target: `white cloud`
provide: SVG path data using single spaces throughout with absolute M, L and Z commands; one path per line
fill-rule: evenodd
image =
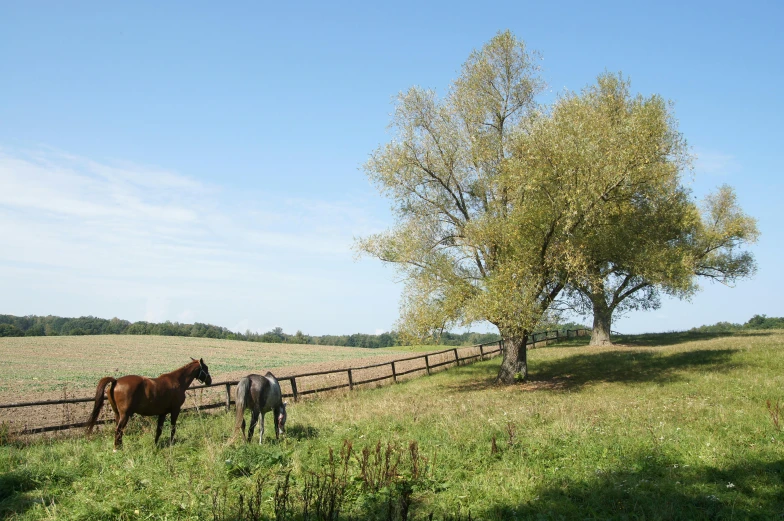
M 173 187 L 187 187 L 192 194 L 200 187 L 184 177 L 166 173 L 158 174 L 159 183 L 153 183 L 155 175 L 145 171 L 136 172 L 113 167 L 104 167 L 92 161 L 75 159 L 71 156 L 56 156 L 39 153 L 13 156 L 0 152 L 0 182 L 4 188 L 0 193 L 0 206 L 31 210 L 63 217 L 87 218 L 144 219 L 165 223 L 188 223 L 197 220 L 198 207 L 187 207 L 165 192 Z
M 740 163 L 735 156 L 715 151 L 702 149 L 696 149 L 696 158 L 695 169 L 698 174 L 707 174 L 715 176 L 721 176 L 731 174 L 739 171 L 741 167 Z
M 313 200 L 261 193 L 231 193 L 175 172 L 125 163 L 107 164 L 50 150 L 21 153 L 0 149 L 0 224 L 7 247 L 0 249 L 1 280 L 13 286 L 0 297 L 0 308 L 13 313 L 15 292 L 24 292 L 26 283 L 71 296 L 74 301 L 100 297 L 109 302 L 119 299 L 137 299 L 141 307 L 136 316 L 121 316 L 133 320 L 216 321 L 203 310 L 233 305 L 229 325 L 246 327 L 281 319 L 252 317 L 242 306 L 264 304 L 266 310 L 301 308 L 309 295 L 321 295 L 307 305 L 318 306 L 329 295 L 338 295 L 349 288 L 353 264 L 352 238 L 383 227 L 360 202 Z M 97 316 L 119 315 L 123 312 L 97 309 L 90 312 Z M 51 312 L 44 301 L 33 312 L 42 315 Z

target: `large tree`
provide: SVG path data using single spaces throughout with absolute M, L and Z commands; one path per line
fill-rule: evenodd
M 392 229 L 357 241 L 359 250 L 399 267 L 406 280 L 401 316 L 401 330 L 421 337 L 451 325 L 486 320 L 496 325 L 506 344 L 498 379 L 506 384 L 527 376 L 526 342 L 529 332 L 546 317 L 566 284 L 586 276 L 588 261 L 584 246 L 611 217 L 615 206 L 633 197 L 642 187 L 665 183 L 678 172 L 683 148 L 666 105 L 657 95 L 647 98 L 630 95 L 628 82 L 617 76 L 606 74 L 580 94 L 564 93 L 550 108 L 534 105 L 534 96 L 543 87 L 533 58 L 522 43 L 507 31 L 496 36 L 483 49 L 473 52 L 443 101 L 432 92 L 415 87 L 399 95 L 392 124 L 396 139 L 376 150 L 364 167 L 368 176 L 392 202 L 397 221 Z
M 742 248 L 757 241 L 758 233 L 756 221 L 743 212 L 731 187 L 725 185 L 706 197 L 700 208 L 689 196 L 686 189 L 680 185 L 673 188 L 671 193 L 646 194 L 645 203 L 627 213 L 605 233 L 613 240 L 591 242 L 589 276 L 572 282 L 566 292 L 567 299 L 578 313 L 594 315 L 590 345 L 606 345 L 611 343 L 611 327 L 613 319 L 631 310 L 659 308 L 662 294 L 683 298 L 688 298 L 699 290 L 698 279 L 706 279 L 730 286 L 740 279 L 752 276 L 756 269 L 753 255 Z
M 677 175 L 671 178 L 670 183 L 653 186 L 642 186 L 634 197 L 616 206 L 604 226 L 596 229 L 583 247 L 588 261 L 585 277 L 574 279 L 566 289 L 564 299 L 571 309 L 583 315 L 593 314 L 591 345 L 609 344 L 613 316 L 633 309 L 649 309 L 658 306 L 660 291 L 687 297 L 693 291 L 691 263 L 692 251 L 688 243 L 688 236 L 697 230 L 698 215 L 686 189 L 680 183 Z

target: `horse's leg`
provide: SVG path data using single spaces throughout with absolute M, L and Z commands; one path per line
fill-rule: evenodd
M 176 430 L 176 424 L 177 418 L 181 410 L 177 409 L 171 411 L 171 429 L 170 444 L 173 444 L 174 439 Z
M 247 442 L 248 441 L 245 435 L 246 422 L 245 421 L 244 417 L 243 417 L 241 425 L 241 430 L 243 438 L 243 441 Z
M 157 425 L 155 437 L 155 442 L 156 446 L 157 446 L 161 433 L 162 435 L 162 430 L 164 423 L 166 415 L 167 414 L 161 414 L 163 415 L 159 415 Z
M 280 407 L 277 407 L 273 408 L 273 425 L 275 432 L 276 439 L 280 440 L 279 439 L 279 436 L 280 432 L 278 419 L 280 416 Z
M 110 399 L 109 402 L 112 408 L 115 415 L 115 421 L 118 421 L 120 414 L 114 399 Z
M 248 432 L 248 438 L 247 436 L 248 441 L 251 441 L 253 437 L 253 433 L 259 418 L 259 411 L 254 409 L 252 412 L 251 419 Z
M 122 443 L 123 433 L 125 427 L 130 419 L 131 415 L 126 412 L 121 414 L 117 423 L 115 435 L 114 450 L 115 452 L 122 447 Z
M 264 433 L 264 428 L 265 424 L 264 421 L 265 413 L 261 413 L 260 427 L 259 438 L 259 444 L 261 444 L 263 439 Z

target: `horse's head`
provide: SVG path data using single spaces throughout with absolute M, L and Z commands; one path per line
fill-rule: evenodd
M 280 408 L 280 412 L 277 418 L 276 417 L 276 422 L 278 430 L 278 434 L 281 435 L 285 433 L 285 425 L 287 417 L 286 406 L 288 402 L 283 402 Z
M 208 366 L 204 363 L 203 359 L 196 360 L 192 358 L 193 362 L 197 362 L 199 365 L 199 371 L 196 379 L 207 385 L 211 385 L 212 381 L 211 375 L 209 373 Z

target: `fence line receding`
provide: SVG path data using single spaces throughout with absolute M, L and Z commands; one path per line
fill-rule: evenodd
M 349 368 L 312 372 L 280 377 L 284 398 L 293 398 L 296 403 L 303 396 L 347 388 L 352 391 L 359 386 L 377 383 L 386 380 L 398 382 L 402 377 L 416 373 L 428 376 L 441 367 L 465 365 L 497 356 L 503 352 L 503 339 L 496 342 L 463 347 L 456 347 L 375 364 Z M 237 385 L 239 381 L 221 381 L 206 385 L 195 385 L 188 388 L 189 397 L 194 397 L 194 393 L 202 390 L 224 388 L 220 401 L 183 407 L 182 411 L 205 410 L 220 408 L 230 409 L 231 405 L 235 403 L 231 395 L 231 388 Z M 554 341 L 588 335 L 589 329 L 569 329 L 531 333 L 528 348 L 536 348 Z M 94 402 L 94 397 L 87 397 L 0 404 L 0 409 L 26 408 Z M 62 424 L 38 427 L 25 428 L 13 434 L 28 435 L 86 427 L 88 422 L 67 422 Z M 107 407 L 103 409 L 106 417 L 95 422 L 99 425 L 114 422 L 113 418 L 108 418 Z M 327 385 L 323 387 L 316 386 L 311 380 L 318 377 L 316 383 L 327 381 Z M 385 367 L 391 368 L 388 373 L 379 370 Z M 459 350 L 466 352 L 464 356 L 460 356 Z M 66 418 L 71 415 L 65 411 Z

